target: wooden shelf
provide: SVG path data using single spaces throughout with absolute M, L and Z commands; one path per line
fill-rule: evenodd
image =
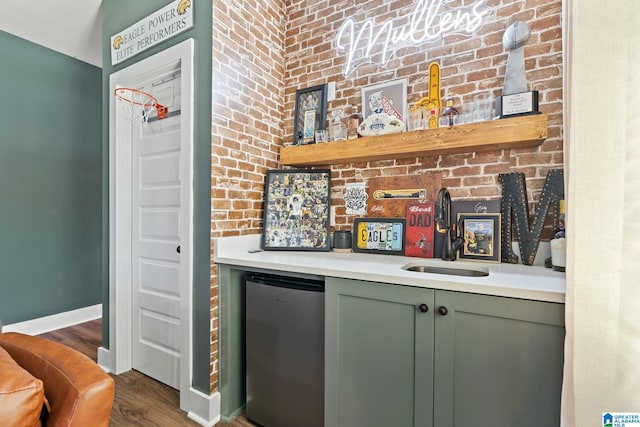
M 295 146 L 287 146 L 280 149 L 280 161 L 282 165 L 295 166 L 315 166 L 435 155 L 530 147 L 539 145 L 548 137 L 547 114 L 536 114 L 526 116 L 460 125 L 449 128 L 428 129 L 380 136 L 359 138 L 354 140 Z

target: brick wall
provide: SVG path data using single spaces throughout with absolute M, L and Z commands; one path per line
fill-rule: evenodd
M 211 178 L 211 238 L 234 235 L 254 234 L 261 232 L 263 187 L 265 170 L 277 168 L 278 147 L 282 146 L 282 121 L 284 97 L 284 34 L 285 24 L 283 6 L 280 1 L 270 0 L 255 2 L 231 1 L 213 1 L 212 139 Z M 211 290 L 211 389 L 216 391 L 218 380 L 218 296 L 216 267 L 212 262 Z
M 492 13 L 472 37 L 448 34 L 436 43 L 399 49 L 384 67 L 373 64 L 360 67 L 346 78 L 341 74 L 345 58 L 334 49 L 334 36 L 347 16 L 360 21 L 377 16 L 377 22 L 406 18 L 413 8 L 414 0 L 379 0 L 367 1 L 345 0 L 287 0 L 285 5 L 272 0 L 255 6 L 239 1 L 214 2 L 213 36 L 212 237 L 261 233 L 263 180 L 265 170 L 278 167 L 278 148 L 292 141 L 295 90 L 331 81 L 336 82 L 336 99 L 328 104 L 328 112 L 340 107 L 349 113 L 353 104 L 360 105 L 361 87 L 401 78 L 408 78 L 408 102 L 416 101 L 427 94 L 429 62 L 437 60 L 441 65 L 441 92 L 458 96 L 465 111 L 476 93 L 491 91 L 495 96 L 501 94 L 507 56 L 501 42 L 506 28 L 515 21 L 527 21 L 532 33 L 525 49 L 527 79 L 531 88 L 540 91 L 540 110 L 549 116 L 549 137 L 540 147 L 338 165 L 332 167 L 332 205 L 337 206 L 337 229 L 349 229 L 354 218 L 345 216 L 343 196 L 345 183 L 366 182 L 369 177 L 384 175 L 410 175 L 436 171 L 442 173 L 443 185 L 449 188 L 454 199 L 499 198 L 501 191 L 497 178 L 502 172 L 523 172 L 526 177 L 530 205 L 534 208 L 548 170 L 563 167 L 562 116 L 562 61 L 561 0 L 486 0 Z M 217 271 L 212 266 L 212 390 L 217 389 Z M 453 0 L 452 5 L 458 4 L 468 0 Z
M 357 104 L 362 112 L 360 89 L 365 86 L 401 78 L 408 78 L 408 102 L 417 101 L 428 93 L 428 63 L 438 61 L 441 67 L 441 95 L 454 94 L 461 100 L 463 112 L 468 109 L 475 95 L 484 92 L 492 92 L 494 96 L 501 95 L 506 66 L 507 54 L 502 44 L 502 37 L 506 28 L 515 21 L 528 22 L 532 34 L 525 48 L 527 80 L 531 88 L 540 91 L 540 110 L 549 115 L 549 138 L 538 148 L 461 154 L 352 165 L 337 165 L 332 168 L 332 205 L 337 207 L 337 228 L 349 229 L 354 218 L 344 216 L 344 184 L 352 182 L 366 182 L 369 177 L 383 175 L 406 175 L 437 171 L 442 173 L 443 185 L 449 188 L 454 199 L 499 198 L 502 192 L 496 176 L 504 172 L 523 172 L 527 178 L 528 197 L 533 210 L 548 170 L 563 167 L 562 121 L 562 45 L 560 0 L 488 0 L 485 5 L 492 11 L 483 24 L 471 37 L 459 34 L 449 34 L 437 42 L 399 49 L 385 67 L 372 64 L 358 68 L 346 78 L 342 75 L 345 55 L 338 55 L 332 41 L 346 17 L 353 17 L 359 22 L 375 16 L 377 23 L 407 19 L 415 4 L 410 0 L 356 2 L 352 0 L 340 1 L 330 0 L 313 2 L 300 0 L 291 2 L 287 13 L 291 20 L 286 36 L 286 67 L 284 123 L 285 142 L 292 141 L 295 90 L 329 81 L 336 81 L 336 100 L 328 104 L 328 112 L 339 107 L 350 113 L 352 104 Z M 457 5 L 463 1 L 455 0 L 450 4 Z

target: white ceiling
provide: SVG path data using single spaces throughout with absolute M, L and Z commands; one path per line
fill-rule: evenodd
M 9 33 L 96 66 L 102 67 L 102 17 L 101 0 L 22 0 L 18 1 L 0 0 L 2 7 L 0 14 L 0 30 Z

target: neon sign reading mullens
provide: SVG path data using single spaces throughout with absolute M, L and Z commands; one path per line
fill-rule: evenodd
M 415 46 L 440 39 L 447 33 L 457 33 L 461 32 L 471 34 L 480 27 L 483 17 L 489 14 L 489 10 L 482 7 L 486 0 L 478 0 L 469 6 L 452 9 L 446 5 L 452 1 L 440 0 L 418 0 L 409 15 L 381 23 L 376 23 L 374 18 L 367 19 L 359 27 L 353 18 L 346 19 L 338 31 L 335 41 L 336 50 L 346 53 L 346 59 L 343 71 L 345 77 L 358 67 L 364 64 L 373 62 L 372 55 L 379 56 L 378 63 L 383 66 L 387 64 L 391 55 L 399 48 L 409 46 Z

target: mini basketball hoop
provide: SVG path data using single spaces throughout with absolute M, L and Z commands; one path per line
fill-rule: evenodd
M 155 107 L 158 119 L 165 119 L 168 108 L 158 103 L 157 99 L 152 95 L 146 92 L 132 88 L 122 87 L 114 90 L 114 94 L 124 107 L 122 110 L 133 123 L 140 121 L 146 125 L 152 111 Z

